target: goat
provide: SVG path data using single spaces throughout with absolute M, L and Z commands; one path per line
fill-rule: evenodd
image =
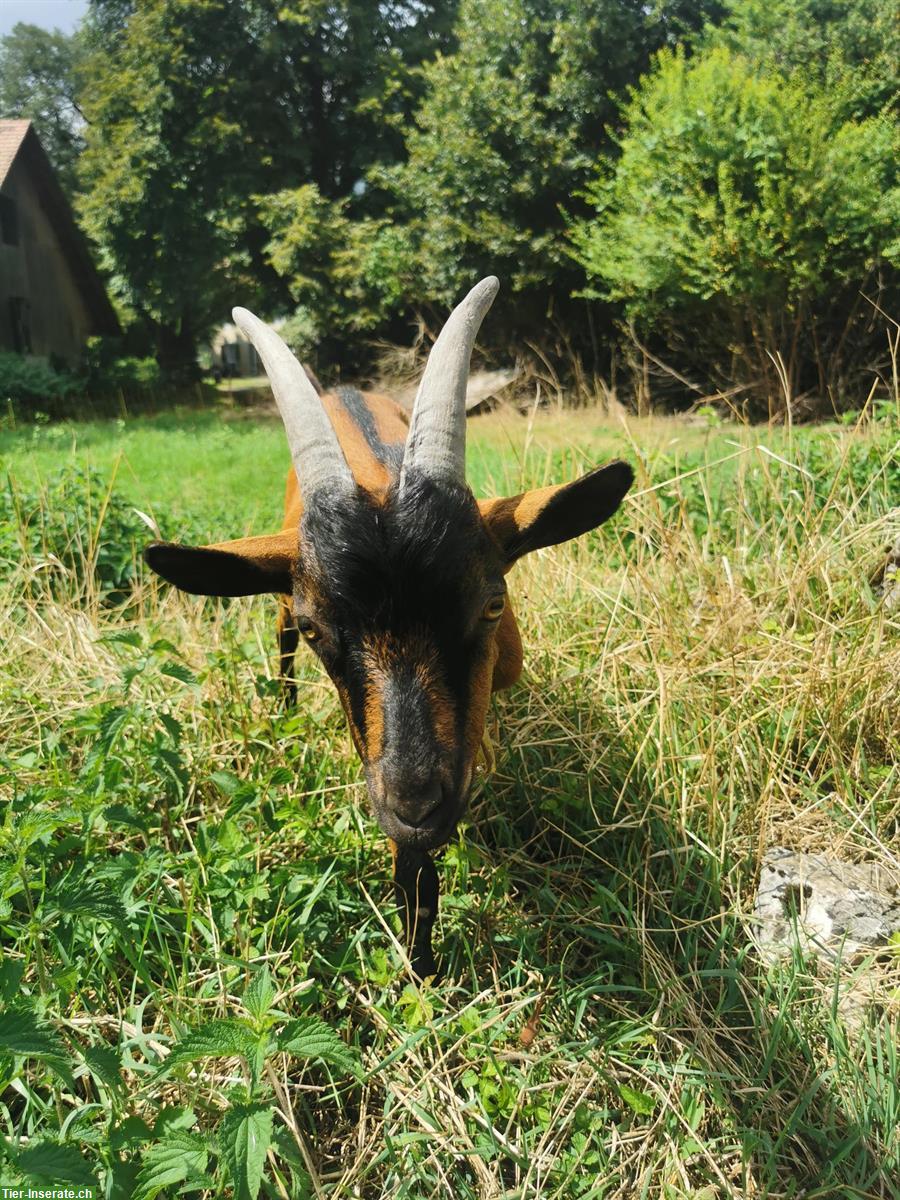
M 626 462 L 613 461 L 570 483 L 546 487 L 505 498 L 476 501 L 465 480 L 466 385 L 474 340 L 500 285 L 494 276 L 479 282 L 450 315 L 430 353 L 410 417 L 389 398 L 345 387 L 322 395 L 277 333 L 244 309 L 234 309 L 234 320 L 253 343 L 265 366 L 285 428 L 293 463 L 287 479 L 284 528 L 278 533 L 198 547 L 156 542 L 144 550 L 152 570 L 185 592 L 213 597 L 273 593 L 280 598 L 278 633 L 282 674 L 291 697 L 295 697 L 294 656 L 301 637 L 310 644 L 337 689 L 364 772 L 375 818 L 391 844 L 394 884 L 413 972 L 420 980 L 437 974 L 431 939 L 438 906 L 438 876 L 430 852 L 450 839 L 468 801 L 492 691 L 512 686 L 522 671 L 522 644 L 504 578 L 514 563 L 529 551 L 566 541 L 597 527 L 615 512 L 634 478 Z

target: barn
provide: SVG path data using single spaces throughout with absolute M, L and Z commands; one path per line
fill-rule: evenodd
M 30 120 L 4 119 L 0 121 L 0 350 L 44 357 L 69 366 L 77 364 L 88 336 L 120 333 L 119 324 L 84 237 L 75 222 L 72 210 Z

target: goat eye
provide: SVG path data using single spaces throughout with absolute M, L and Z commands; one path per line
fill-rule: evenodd
M 495 621 L 501 616 L 505 608 L 506 598 L 502 593 L 491 598 L 485 607 L 482 614 L 482 619 L 489 621 Z
M 301 619 L 298 623 L 298 627 L 300 632 L 305 639 L 310 642 L 316 642 L 321 636 L 319 629 L 310 621 L 306 619 Z

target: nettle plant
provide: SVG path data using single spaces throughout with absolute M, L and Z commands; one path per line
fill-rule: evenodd
M 158 1038 L 137 1031 L 116 1048 L 104 1045 L 73 1049 L 40 1015 L 40 1005 L 14 1004 L 0 1011 L 0 1095 L 10 1088 L 34 1098 L 44 1072 L 57 1110 L 62 1111 L 60 1092 L 97 1094 L 105 1104 L 87 1104 L 83 1109 L 107 1108 L 107 1135 L 87 1134 L 80 1120 L 82 1108 L 70 1113 L 56 1137 L 39 1130 L 26 1138 L 7 1140 L 0 1149 L 6 1182 L 97 1187 L 100 1172 L 108 1189 L 126 1189 L 132 1200 L 149 1200 L 173 1186 L 181 1193 L 208 1190 L 256 1200 L 264 1181 L 267 1158 L 280 1183 L 305 1188 L 310 1160 L 305 1142 L 277 1073 L 285 1058 L 323 1063 L 336 1068 L 343 1077 L 362 1078 L 358 1055 L 316 1016 L 291 1019 L 275 1007 L 276 990 L 266 967 L 255 972 L 242 997 L 243 1015 L 213 1019 L 177 1039 L 168 1052 Z M 159 1063 L 150 1067 L 145 1087 L 154 1093 L 177 1088 L 182 1097 L 196 1093 L 202 1105 L 202 1121 L 190 1103 L 161 1106 L 152 1127 L 128 1110 L 141 1101 L 123 1075 L 125 1060 L 139 1050 Z M 215 1086 L 216 1108 L 199 1094 Z M 195 1064 L 204 1064 L 202 1078 L 194 1074 Z

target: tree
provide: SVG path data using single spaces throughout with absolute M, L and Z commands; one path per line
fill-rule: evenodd
M 366 0 L 298 0 L 285 6 L 259 0 L 94 0 L 85 105 L 90 124 L 83 168 L 88 191 L 81 210 L 90 231 L 101 246 L 119 295 L 155 327 L 160 364 L 171 374 L 191 375 L 198 336 L 238 301 L 271 310 L 288 302 L 288 293 L 264 255 L 268 235 L 259 218 L 259 198 L 311 184 L 329 201 L 351 192 L 375 158 L 389 158 L 400 141 L 393 122 L 415 98 L 409 64 L 447 38 L 446 6 L 409 0 L 373 5 Z
M 775 403 L 783 388 L 771 355 L 780 355 L 790 391 L 826 396 L 843 379 L 851 389 L 872 361 L 871 307 L 861 300 L 860 289 L 876 290 L 879 272 L 885 304 L 898 299 L 896 266 L 900 265 L 900 190 L 897 175 L 898 125 L 889 115 L 848 120 L 832 97 L 794 72 L 787 80 L 720 46 L 689 61 L 682 53 L 665 52 L 626 104 L 618 158 L 603 161 L 588 193 L 596 215 L 574 226 L 575 255 L 592 281 L 591 290 L 619 304 L 641 334 L 654 340 L 686 374 L 692 374 L 709 390 L 738 382 L 763 407 Z
M 385 196 L 395 230 L 404 232 L 372 260 L 377 274 L 368 276 L 369 284 L 385 289 L 385 263 L 398 271 L 389 290 L 403 296 L 407 309 L 426 301 L 445 308 L 478 276 L 495 270 L 519 297 L 506 308 L 518 330 L 543 337 L 555 306 L 563 306 L 580 281 L 565 251 L 563 210 L 586 180 L 598 149 L 609 144 L 608 128 L 618 114 L 612 94 L 635 82 L 657 48 L 721 10 L 719 4 L 648 4 L 634 0 L 462 0 L 457 28 L 459 48 L 452 56 L 440 55 L 423 69 L 427 92 L 406 138 L 406 161 L 393 167 L 375 166 L 368 179 L 374 193 Z
M 729 0 L 722 22 L 706 32 L 709 45 L 723 45 L 753 61 L 788 75 L 796 71 L 832 92 L 834 100 L 845 116 L 861 118 L 877 115 L 889 107 L 895 107 L 900 93 L 900 28 L 896 0 Z
M 76 164 L 83 147 L 84 118 L 78 101 L 84 52 L 83 40 L 78 32 L 68 35 L 19 22 L 0 42 L 0 116 L 32 119 L 42 144 L 66 191 L 72 194 L 76 184 Z

